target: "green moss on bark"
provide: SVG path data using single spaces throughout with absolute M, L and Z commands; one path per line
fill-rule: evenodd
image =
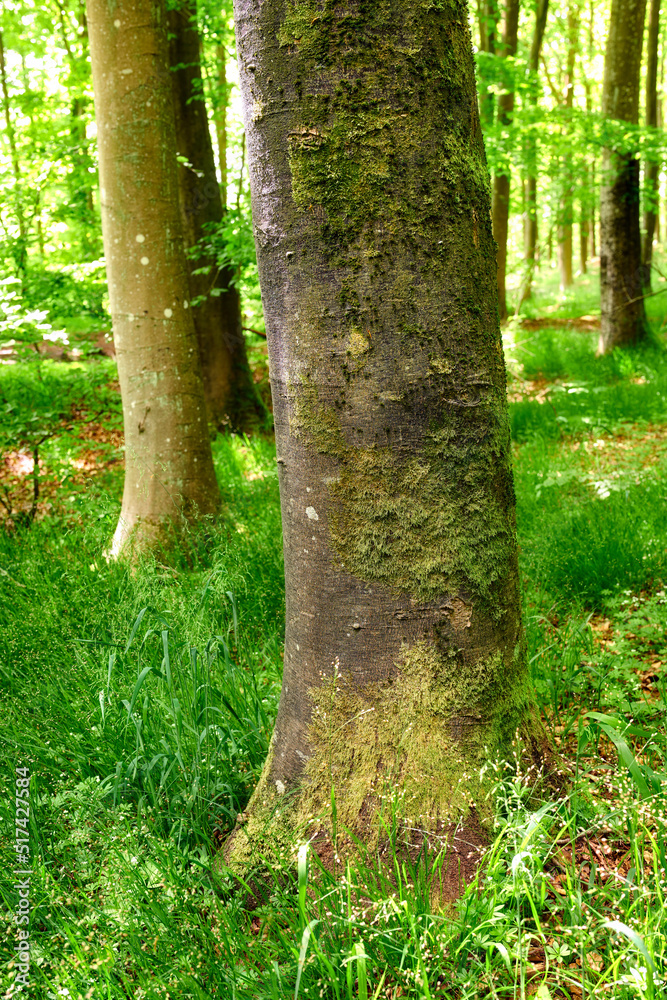
M 461 436 L 460 417 L 427 432 L 416 454 L 406 459 L 396 449 L 355 447 L 346 443 L 334 408 L 319 404 L 315 388 L 306 381 L 293 388 L 294 400 L 290 432 L 323 453 L 340 459 L 339 474 L 328 483 L 331 504 L 328 515 L 331 546 L 346 570 L 361 579 L 405 591 L 419 600 L 432 600 L 440 595 L 464 592 L 489 604 L 497 586 L 513 564 L 516 542 L 513 524 L 508 514 L 508 500 L 512 502 L 511 474 L 506 461 L 508 430 L 502 401 L 491 391 L 473 405 L 485 408 L 485 420 L 476 415 L 474 436 Z
M 422 830 L 437 833 L 465 821 L 472 811 L 481 825 L 490 827 L 494 813 L 493 787 L 497 781 L 497 769 L 488 765 L 510 755 L 512 741 L 519 731 L 529 742 L 539 733 L 526 710 L 530 703 L 528 685 L 510 683 L 517 666 L 502 664 L 499 652 L 465 670 L 429 641 L 419 641 L 410 646 L 404 643 L 395 679 L 358 689 L 335 669 L 310 694 L 314 709 L 308 736 L 310 755 L 297 796 L 286 794 L 272 778 L 273 759 L 270 755 L 248 809 L 248 820 L 238 827 L 225 861 L 237 872 L 247 871 L 264 856 L 293 859 L 297 844 L 318 832 L 333 842 L 339 835 L 339 853 L 351 846 L 348 830 L 373 850 L 380 844 L 392 816 L 405 826 L 417 823 Z
M 342 6 L 335 0 L 322 3 L 288 2 L 278 36 L 281 47 L 295 49 L 309 83 L 300 108 L 301 125 L 289 134 L 289 153 L 294 205 L 320 219 L 322 240 L 333 260 L 360 267 L 376 259 L 378 268 L 392 244 L 412 244 L 421 250 L 442 223 L 442 208 L 456 227 L 449 226 L 448 256 L 460 255 L 463 275 L 473 227 L 469 205 L 489 205 L 489 178 L 478 127 L 466 114 L 474 88 L 465 4 L 421 2 L 405 5 L 400 14 L 385 0 Z M 422 111 L 428 93 L 442 90 L 445 118 L 437 123 Z M 318 74 L 342 59 L 344 72 L 333 90 L 317 85 Z M 415 46 L 412 39 L 422 33 L 427 36 L 423 45 Z M 427 176 L 421 166 L 427 158 L 432 168 Z M 393 18 L 398 23 L 396 32 L 386 32 Z

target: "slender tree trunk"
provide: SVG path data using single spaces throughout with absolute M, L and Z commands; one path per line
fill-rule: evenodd
M 527 141 L 526 212 L 524 230 L 524 252 L 527 268 L 523 298 L 529 300 L 532 296 L 532 286 L 535 266 L 538 234 L 537 201 L 538 152 L 535 134 L 531 132 Z M 530 101 L 534 110 L 538 106 L 539 82 L 538 73 L 542 44 L 547 21 L 549 0 L 538 0 L 535 25 L 531 47 L 529 66 L 531 80 Z
M 585 155 L 583 172 L 584 180 L 580 202 L 580 270 L 582 274 L 587 273 L 587 265 L 591 240 L 591 231 L 594 227 L 594 166 Z M 587 67 L 582 67 L 582 75 L 584 79 L 586 112 L 590 114 L 592 107 L 592 90 Z M 589 62 L 591 61 L 593 52 L 593 37 L 592 10 L 588 28 L 588 50 Z
M 590 226 L 587 211 L 587 207 L 582 200 L 579 235 L 580 263 L 580 270 L 581 274 L 587 274 L 588 249 L 590 237 Z
M 227 77 L 227 54 L 224 46 L 219 44 L 216 48 L 216 62 L 218 90 L 218 99 L 216 103 L 214 119 L 220 168 L 220 178 L 221 200 L 223 211 L 227 208 L 227 185 L 228 181 L 227 158 L 227 110 L 229 101 Z
M 88 13 L 99 151 L 103 231 L 111 310 L 124 416 L 126 469 L 122 511 L 112 546 L 114 554 L 160 543 L 165 532 L 186 522 L 218 511 L 219 499 L 209 439 L 199 357 L 189 299 L 188 278 L 178 200 L 173 105 L 169 70 L 166 13 L 160 0 L 117 0 L 113 7 L 104 0 L 89 0 Z
M 229 424 L 233 430 L 248 431 L 266 420 L 266 412 L 256 392 L 248 362 L 242 328 L 240 293 L 233 283 L 234 273 L 230 267 L 218 269 L 213 252 L 197 251 L 195 256 L 188 256 L 190 295 L 194 303 L 192 312 L 199 347 L 209 419 L 218 429 Z M 178 176 L 182 224 L 187 248 L 193 248 L 201 241 L 207 243 L 206 232 L 223 220 L 223 208 L 217 176 L 205 102 L 203 98 L 200 45 L 194 0 L 188 0 L 181 7 L 169 12 L 170 56 L 173 86 L 177 150 L 189 163 L 179 165 Z M 195 273 L 207 266 L 210 270 L 204 274 Z
M 651 291 L 651 270 L 653 245 L 658 215 L 658 195 L 661 164 L 657 156 L 653 155 L 646 160 L 644 171 L 645 199 L 647 206 L 644 216 L 644 232 L 642 252 L 643 286 L 646 291 Z M 660 27 L 660 0 L 651 0 L 648 25 L 647 42 L 647 51 L 645 121 L 647 127 L 658 128 L 658 98 L 657 94 L 658 58 Z
M 260 275 L 267 325 L 283 520 L 287 606 L 283 687 L 271 749 L 260 783 L 224 854 L 236 871 L 263 853 L 289 849 L 304 834 L 329 866 L 353 849 L 352 834 L 382 851 L 381 817 L 398 801 L 401 848 L 415 858 L 426 835 L 449 849 L 442 892 L 452 897 L 475 867 L 475 849 L 492 814 L 480 770 L 485 759 L 503 754 L 517 729 L 534 733 L 521 628 L 504 366 L 498 322 L 495 258 L 466 3 L 338 5 L 325 16 L 275 0 L 236 0 L 235 15 Z
M 493 233 L 497 246 L 497 279 L 499 315 L 501 320 L 507 319 L 506 278 L 507 246 L 510 200 L 510 169 L 508 161 L 504 168 L 494 176 L 492 208 Z M 506 0 L 502 52 L 505 58 L 515 56 L 517 48 L 519 10 L 520 0 Z M 502 93 L 498 98 L 498 119 L 501 124 L 508 127 L 511 123 L 515 96 L 513 91 Z
M 605 147 L 603 151 L 603 172 L 600 197 L 600 251 L 601 329 L 599 351 L 606 352 L 617 346 L 637 342 L 648 334 L 642 290 L 641 243 L 639 223 L 639 162 L 634 155 Z M 636 124 L 638 119 L 639 84 L 646 0 L 612 0 L 610 23 L 605 59 L 602 111 L 606 117 Z
M 586 175 L 589 182 L 586 200 L 586 216 L 588 235 L 588 257 L 596 258 L 596 204 L 597 200 L 596 179 L 596 161 L 594 153 L 586 170 Z M 591 113 L 593 107 L 592 96 L 592 88 L 589 73 L 596 54 L 594 30 L 595 16 L 594 0 L 589 0 L 588 35 L 588 66 L 584 75 L 585 79 L 586 109 L 587 113 Z
M 558 230 L 558 258 L 560 277 L 560 287 L 563 292 L 573 285 L 573 269 L 572 265 L 573 247 L 573 174 L 571 155 L 565 157 L 562 163 L 563 193 L 561 204 L 561 219 Z M 575 61 L 578 46 L 579 12 L 575 1 L 568 4 L 568 45 L 565 86 L 564 105 L 566 109 L 571 110 L 573 106 Z
M 558 228 L 558 238 L 557 255 L 560 277 L 560 285 L 561 291 L 565 290 L 571 287 L 573 283 L 573 270 L 572 266 L 573 246 L 573 231 L 571 211 L 566 213 L 564 206 L 565 220 Z M 566 198 L 571 195 L 571 188 L 566 195 Z
M 590 228 L 589 229 L 589 256 L 594 259 L 597 255 L 596 224 L 596 206 L 595 201 L 592 197 L 589 207 Z M 591 191 L 595 193 L 596 187 L 596 170 L 595 159 L 590 166 L 591 182 Z
M 662 241 L 661 230 L 661 219 L 660 215 L 661 193 L 660 173 L 659 173 L 656 187 L 655 198 L 655 240 L 659 245 Z M 658 126 L 659 131 L 664 128 L 663 113 L 663 102 L 662 97 L 659 97 L 657 102 Z M 663 90 L 664 78 L 664 46 L 663 44 L 661 54 L 660 85 L 660 94 Z

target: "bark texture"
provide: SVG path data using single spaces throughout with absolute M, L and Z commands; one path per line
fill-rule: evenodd
M 642 290 L 641 244 L 639 222 L 639 163 L 634 155 L 605 147 L 603 151 L 603 172 L 600 196 L 600 260 L 601 316 L 600 352 L 607 352 L 615 347 L 639 341 L 646 336 L 647 328 Z M 646 0 L 612 0 L 610 23 L 605 59 L 602 111 L 606 117 L 637 124 L 638 118 L 639 84 Z
M 122 512 L 112 546 L 115 555 L 134 545 L 149 546 L 162 537 L 166 529 L 217 511 L 219 502 L 207 424 L 200 365 L 189 297 L 188 278 L 178 200 L 174 123 L 165 10 L 157 0 L 118 0 L 112 7 L 103 0 L 88 0 L 88 14 L 98 135 L 103 233 L 114 338 L 123 403 L 126 465 Z
M 343 854 L 347 830 L 372 847 L 381 846 L 380 819 L 398 798 L 406 850 L 417 851 L 426 832 L 449 842 L 448 893 L 459 891 L 459 871 L 470 874 L 491 806 L 485 796 L 484 761 L 503 752 L 519 727 L 533 733 L 519 606 L 514 504 L 503 358 L 498 324 L 495 250 L 490 223 L 489 183 L 480 126 L 465 2 L 390 1 L 237 0 L 235 11 L 260 276 L 267 323 L 283 522 L 287 608 L 283 687 L 273 741 L 262 778 L 224 853 L 229 864 L 242 869 L 266 851 L 306 834 L 323 858 L 332 864 L 332 844 Z
M 188 256 L 190 297 L 195 303 L 192 310 L 199 349 L 209 420 L 219 429 L 229 425 L 233 430 L 248 431 L 266 421 L 266 413 L 255 389 L 248 361 L 243 334 L 240 295 L 233 283 L 234 274 L 231 268 L 218 268 L 213 255 L 199 253 L 194 257 Z M 207 227 L 219 225 L 223 218 L 223 205 L 215 167 L 215 162 L 203 89 L 200 46 L 194 2 L 187 2 L 169 12 L 170 58 L 172 72 L 177 152 L 188 161 L 178 167 L 179 200 L 186 248 L 191 249 L 206 236 Z M 199 274 L 195 272 L 210 267 L 209 273 Z
M 644 172 L 645 193 L 648 205 L 644 218 L 644 231 L 642 251 L 643 285 L 647 291 L 651 291 L 651 272 L 653 243 L 656 232 L 659 207 L 658 199 L 659 179 L 661 164 L 659 159 L 652 155 L 646 162 Z M 645 91 L 645 124 L 649 127 L 658 128 L 658 98 L 657 94 L 658 56 L 660 29 L 660 0 L 651 0 L 647 36 L 647 61 Z
M 503 170 L 494 175 L 492 206 L 493 233 L 497 246 L 497 282 L 499 315 L 501 320 L 506 319 L 508 314 L 507 308 L 506 285 L 507 246 L 510 200 L 510 169 L 508 163 Z M 519 10 L 520 0 L 506 0 L 504 16 L 504 28 L 501 54 L 505 57 L 514 57 L 517 51 Z M 498 98 L 498 122 L 504 126 L 509 126 L 512 119 L 515 98 L 514 91 L 501 93 Z

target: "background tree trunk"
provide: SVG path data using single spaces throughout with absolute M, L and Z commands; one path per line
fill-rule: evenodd
M 643 282 L 644 290 L 651 291 L 651 271 L 653 243 L 658 215 L 658 201 L 659 179 L 661 164 L 655 156 L 647 157 L 644 170 L 645 197 L 648 205 L 644 215 L 644 232 L 642 252 Z M 646 127 L 658 128 L 658 98 L 657 93 L 658 59 L 660 28 L 660 0 L 651 0 L 647 36 L 646 101 Z
M 634 155 L 605 147 L 603 154 L 603 167 L 600 197 L 600 261 L 601 319 L 600 352 L 606 352 L 617 346 L 635 342 L 647 336 L 647 328 L 642 289 L 641 246 L 639 222 L 639 163 Z M 639 84 L 646 0 L 612 0 L 610 23 L 605 59 L 602 111 L 606 117 L 636 124 L 638 119 Z
M 571 155 L 565 157 L 561 166 L 563 181 L 563 195 L 561 203 L 561 219 L 558 229 L 558 257 L 561 292 L 566 290 L 573 285 L 573 269 L 572 265 L 573 247 L 573 176 L 572 159 Z M 579 21 L 579 11 L 575 1 L 568 4 L 568 44 L 565 85 L 564 106 L 569 110 L 573 108 L 574 94 L 574 77 L 576 56 L 578 45 Z
M 497 279 L 499 315 L 501 320 L 507 319 L 506 281 L 507 249 L 510 197 L 510 168 L 508 162 L 502 172 L 496 172 L 493 183 L 492 217 L 493 221 L 493 234 L 497 244 Z M 519 0 L 506 0 L 502 49 L 503 58 L 516 56 L 518 37 Z M 514 104 L 514 91 L 502 93 L 498 98 L 498 122 L 505 126 L 510 126 Z
M 523 297 L 529 300 L 532 296 L 532 285 L 535 266 L 538 234 L 537 201 L 538 151 L 535 135 L 531 132 L 527 140 L 526 208 L 524 230 L 524 253 L 527 269 Z M 539 64 L 542 45 L 547 20 L 549 0 L 538 0 L 534 32 L 530 51 L 529 68 L 531 81 L 530 96 L 531 103 L 535 109 L 538 103 L 539 85 Z
M 381 850 L 380 814 L 400 798 L 402 848 L 416 858 L 425 832 L 450 848 L 443 893 L 456 896 L 462 878 L 472 873 L 490 809 L 480 772 L 484 760 L 502 753 L 518 728 L 533 733 L 521 627 L 504 364 L 497 315 L 496 267 L 466 4 L 460 0 L 444 6 L 409 3 L 334 6 L 326 15 L 277 0 L 236 0 L 235 13 L 261 286 L 266 313 L 283 520 L 287 606 L 283 686 L 271 750 L 258 788 L 226 847 L 226 860 L 238 870 L 265 851 L 289 848 L 304 832 L 327 865 L 354 848 L 346 830 Z
M 189 300 L 188 278 L 179 210 L 174 125 L 165 10 L 157 0 L 119 0 L 111 7 L 103 0 L 89 0 L 88 12 L 99 152 L 103 231 L 110 302 L 124 413 L 126 469 L 122 511 L 112 548 L 114 555 L 132 547 L 156 543 L 167 528 L 218 511 L 219 499 L 208 432 L 199 358 Z
M 218 269 L 213 253 L 202 251 L 188 258 L 190 295 L 195 304 L 192 310 L 199 348 L 209 420 L 218 428 L 228 425 L 235 430 L 248 431 L 266 421 L 266 413 L 255 389 L 248 363 L 243 333 L 239 290 L 233 285 L 234 272 L 230 267 Z M 202 240 L 206 242 L 207 229 L 221 224 L 223 208 L 215 166 L 202 81 L 200 43 L 197 27 L 195 3 L 187 0 L 180 7 L 169 12 L 170 60 L 172 70 L 177 152 L 189 162 L 179 165 L 178 176 L 182 224 L 187 249 L 193 248 Z M 201 275 L 196 272 L 207 267 L 210 271 Z
M 227 56 L 225 45 L 217 45 L 216 50 L 216 62 L 218 93 L 218 100 L 216 104 L 214 118 L 220 168 L 220 186 L 221 200 L 223 211 L 227 208 L 227 185 L 228 181 L 227 158 L 227 109 L 229 101 L 226 60 Z
M 582 275 L 587 273 L 588 251 L 590 236 L 590 223 L 586 204 L 582 200 L 580 220 L 580 228 L 579 232 L 580 238 L 579 242 L 580 256 L 580 271 Z

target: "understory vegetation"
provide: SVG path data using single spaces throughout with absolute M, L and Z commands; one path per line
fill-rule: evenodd
M 122 487 L 122 425 L 114 365 L 97 333 L 68 331 L 73 347 L 49 357 L 13 338 L 0 364 L 0 665 L 2 774 L 10 790 L 17 765 L 31 772 L 31 995 L 42 998 L 231 998 L 235 1000 L 429 998 L 656 998 L 664 994 L 667 963 L 665 807 L 667 663 L 667 363 L 662 296 L 649 300 L 654 333 L 652 346 L 596 358 L 596 289 L 592 274 L 559 301 L 546 268 L 527 315 L 506 330 L 524 606 L 531 666 L 542 717 L 555 747 L 560 791 L 544 791 L 517 758 L 496 773 L 498 820 L 477 880 L 454 908 L 436 906 L 441 855 L 426 852 L 413 867 L 397 853 L 393 863 L 378 867 L 373 856 L 327 873 L 303 845 L 280 871 L 273 867 L 265 897 L 249 908 L 250 888 L 232 881 L 216 854 L 248 800 L 266 755 L 279 695 L 284 611 L 281 529 L 274 447 L 271 439 L 218 435 L 212 443 L 225 511 L 166 560 L 146 559 L 132 569 L 104 557 L 117 518 Z M 13 798 L 0 803 L 1 937 L 8 944 L 0 984 L 8 990 L 14 962 Z M 250 339 L 255 378 L 266 387 L 264 342 Z M 388 818 L 401 809 L 387 789 Z M 49 319 L 25 318 L 25 329 Z

